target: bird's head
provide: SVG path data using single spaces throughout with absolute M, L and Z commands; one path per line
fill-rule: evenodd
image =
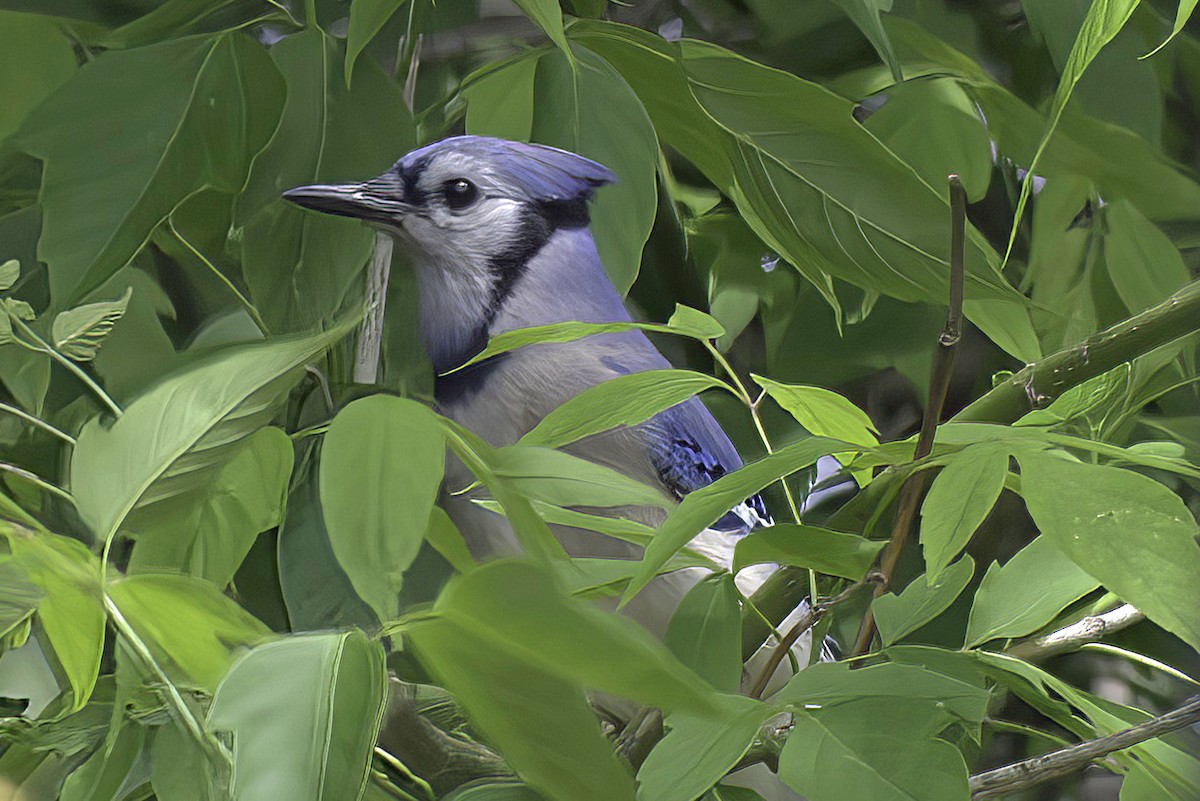
M 356 218 L 393 235 L 417 263 L 456 272 L 479 273 L 511 268 L 516 253 L 530 257 L 558 228 L 576 228 L 588 225 L 588 203 L 595 189 L 616 179 L 607 168 L 581 156 L 551 147 L 476 136 L 458 136 L 409 152 L 384 174 L 361 183 L 321 184 L 297 187 L 284 193 L 284 198 L 309 209 Z

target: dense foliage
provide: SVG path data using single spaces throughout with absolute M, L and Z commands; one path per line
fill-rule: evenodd
M 734 768 L 754 764 L 813 801 L 966 800 L 972 773 L 1140 723 L 1193 695 L 1200 664 L 1200 408 L 1195 330 L 1200 329 L 1200 42 L 1184 26 L 1196 0 L 944 0 L 516 0 L 0 0 L 0 698 L 0 796 L 27 799 L 360 799 L 747 801 L 761 796 L 727 782 Z M 516 444 L 496 448 L 435 412 L 430 369 L 415 339 L 413 278 L 399 258 L 391 268 L 383 327 L 362 326 L 376 239 L 367 227 L 288 206 L 278 193 L 297 184 L 370 178 L 416 145 L 464 131 L 556 145 L 603 162 L 621 178 L 594 202 L 594 230 L 607 272 L 678 369 L 631 376 L 577 396 Z M 701 392 L 750 463 L 676 504 L 626 477 L 551 449 L 616 426 L 634 424 Z M 734 504 L 761 489 L 778 523 L 739 542 L 733 569 L 770 561 L 787 566 L 749 603 L 721 570 L 689 593 L 662 644 L 590 599 L 631 597 L 658 573 L 705 562 L 687 543 Z M 1200 794 L 1195 732 L 1184 730 L 1138 743 L 1023 797 L 1194 801 Z M 791 607 L 815 594 L 814 635 L 841 643 L 843 659 L 808 667 L 766 700 L 737 694 L 744 660 Z M 472 470 L 513 525 L 528 557 L 475 564 L 438 498 L 447 448 Z M 914 457 L 922 408 L 943 405 L 930 374 L 950 292 L 952 172 L 970 204 L 964 247 L 966 329 L 931 452 Z M 649 546 L 641 562 L 565 558 L 545 524 L 567 522 Z M 903 497 L 929 486 L 898 563 L 874 570 L 886 542 L 906 533 Z M 641 504 L 671 509 L 659 529 L 582 511 Z M 594 332 L 583 324 L 504 335 L 487 352 Z M 584 690 L 645 705 L 630 721 L 598 720 Z M 364 339 L 382 336 L 380 365 L 360 373 Z M 1112 625 L 1073 637 L 1085 617 Z

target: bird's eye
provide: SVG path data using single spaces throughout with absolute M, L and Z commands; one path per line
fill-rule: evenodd
M 451 210 L 462 210 L 474 203 L 478 196 L 478 188 L 468 180 L 459 178 L 447 181 L 444 185 L 443 190 L 446 203 Z

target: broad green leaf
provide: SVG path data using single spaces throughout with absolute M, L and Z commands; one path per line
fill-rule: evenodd
M 1179 251 L 1165 233 L 1147 219 L 1129 201 L 1119 198 L 1105 206 L 1104 213 L 1107 228 L 1104 238 L 1104 255 L 1108 273 L 1117 292 L 1130 314 L 1135 314 L 1160 303 L 1192 279 Z
M 543 801 L 543 797 L 526 785 L 513 782 L 469 786 L 454 792 L 446 797 L 446 801 Z
M 404 574 L 419 551 L 442 480 L 446 454 L 445 437 L 433 411 L 416 401 L 376 394 L 351 403 L 337 414 L 324 438 L 319 473 L 321 507 L 333 552 L 359 595 L 383 621 L 393 618 L 398 614 L 398 597 Z
M 513 0 L 516 4 L 537 26 L 543 30 L 562 51 L 570 61 L 572 68 L 576 67 L 572 57 L 571 48 L 564 33 L 562 12 L 557 0 Z
M 453 620 L 442 617 L 419 622 L 405 634 L 423 664 L 454 697 L 467 712 L 473 725 L 489 739 L 524 782 L 549 799 L 570 799 L 574 801 L 634 801 L 633 779 L 615 757 L 610 742 L 602 735 L 595 715 L 581 688 L 544 665 L 506 650 L 484 646 Z
M 808 708 L 821 708 L 862 701 L 885 703 L 892 700 L 920 701 L 965 723 L 980 724 L 986 716 L 989 696 L 987 691 L 980 686 L 912 664 L 887 663 L 856 669 L 845 663 L 817 663 L 795 675 L 773 700 Z
M 1092 412 L 1102 417 L 1130 387 L 1132 364 L 1125 362 L 1101 375 L 1077 385 L 1063 393 L 1046 408 L 1032 410 L 1015 422 L 1014 426 L 1035 426 L 1044 425 L 1053 426 L 1087 416 Z
M 673 312 L 667 323 L 667 327 L 672 330 L 689 335 L 697 339 L 713 340 L 724 336 L 725 330 L 717 320 L 710 315 L 700 310 L 681 304 L 677 303 Z
M 899 84 L 904 80 L 900 62 L 894 50 L 880 17 L 881 12 L 891 11 L 893 0 L 834 0 L 867 38 L 880 57 L 889 67 L 894 81 Z
M 732 567 L 736 572 L 751 564 L 776 563 L 812 569 L 824 574 L 838 576 L 856 581 L 863 579 L 886 543 L 882 541 L 872 541 L 857 535 L 807 525 L 780 524 L 756 530 L 736 542 Z
M 729 573 L 715 573 L 702 578 L 682 599 L 671 617 L 663 642 L 679 660 L 716 688 L 725 692 L 736 693 L 740 685 L 742 668 L 741 649 L 741 616 L 740 595 Z
M 702 391 L 713 388 L 721 388 L 733 392 L 724 381 L 702 373 L 680 370 L 653 370 L 615 377 L 585 390 L 550 412 L 530 431 L 521 438 L 520 444 L 556 448 L 617 427 L 636 425 Z
M 107 336 L 126 311 L 132 292 L 131 286 L 120 299 L 83 305 L 60 313 L 55 317 L 52 328 L 53 346 L 68 357 L 76 361 L 89 361 L 94 358 Z
M 694 164 L 730 198 L 761 240 L 803 273 L 836 308 L 830 276 L 903 300 L 945 304 L 948 291 L 948 201 L 854 120 L 852 104 L 820 86 L 742 58 L 713 45 L 692 40 L 670 43 L 634 28 L 582 20 L 571 27 L 572 36 L 600 53 L 621 71 L 645 105 L 661 138 Z M 971 305 L 966 313 L 1003 347 L 1026 361 L 1037 357 L 1037 344 L 1021 299 L 998 273 L 998 257 L 979 232 L 971 228 L 967 245 L 967 298 L 999 300 L 998 305 Z
M 433 608 L 439 631 L 452 628 L 473 645 L 471 664 L 484 663 L 500 652 L 567 682 L 601 690 L 669 711 L 678 710 L 707 715 L 715 714 L 717 697 L 713 690 L 635 622 L 604 612 L 587 601 L 567 597 L 551 574 L 528 562 L 513 560 L 492 561 L 450 581 Z M 422 658 L 441 665 L 442 656 L 425 647 Z M 419 632 L 425 624 L 418 623 L 405 631 Z
M 1028 165 L 1025 179 L 1022 184 L 1012 227 L 1005 255 L 1005 262 L 1011 252 L 1032 187 L 1032 181 L 1040 162 L 1041 156 L 1052 136 L 1075 88 L 1088 66 L 1104 46 L 1116 36 L 1139 4 L 1139 0 L 1093 0 L 1063 69 L 1049 114 L 1049 121 L 1032 161 Z
M 488 65 L 464 79 L 461 92 L 467 104 L 466 129 L 470 134 L 487 135 L 518 141 L 529 141 L 532 134 L 534 111 L 534 82 L 539 57 L 523 54 L 518 57 L 498 65 Z
M 29 112 L 73 75 L 76 69 L 76 59 L 70 38 L 55 19 L 45 16 L 0 10 L 0 141 L 4 140 L 18 128 Z
M 673 715 L 667 721 L 670 731 L 652 750 L 638 771 L 638 797 L 644 801 L 694 801 L 726 775 L 747 752 L 754 741 L 759 729 L 777 710 L 760 702 L 740 697 L 726 698 L 727 711 L 718 719 Z
M 15 564 L 44 595 L 37 607 L 36 617 L 46 638 L 43 647 L 51 651 L 72 695 L 69 711 L 76 712 L 86 704 L 96 683 L 104 643 L 105 619 L 101 601 L 99 563 L 83 544 L 75 540 L 49 533 L 36 533 L 20 527 L 0 523 L 0 535 L 6 536 Z
M 205 755 L 191 735 L 178 725 L 170 723 L 155 728 L 153 742 L 150 748 L 150 779 L 157 801 L 222 801 L 221 789 L 229 790 L 216 782 Z
M 629 559 L 576 557 L 558 565 L 556 573 L 569 594 L 581 598 L 591 598 L 620 595 L 638 569 L 638 562 Z M 703 567 L 708 572 L 717 569 L 712 562 L 703 557 L 685 552 L 681 552 L 671 559 L 660 571 L 660 575 L 687 568 Z M 689 667 L 696 669 L 694 665 L 688 663 Z M 707 675 L 703 677 L 713 683 Z
M 177 38 L 189 31 L 231 30 L 241 28 L 254 21 L 263 19 L 279 8 L 268 0 L 257 0 L 249 3 L 232 0 L 165 0 L 150 11 L 104 35 L 100 40 L 102 47 L 120 49 L 145 45 L 171 37 Z
M 241 260 L 250 296 L 274 331 L 308 330 L 334 315 L 349 296 L 373 249 L 374 233 L 358 222 L 302 209 L 279 198 L 281 192 L 300 185 L 334 181 L 365 180 L 383 172 L 417 143 L 412 120 L 404 102 L 401 88 L 369 58 L 357 61 L 352 88 L 348 89 L 342 73 L 342 56 L 338 43 L 314 28 L 284 38 L 270 48 L 271 57 L 286 83 L 286 100 L 276 133 L 255 163 L 234 211 L 234 226 L 242 231 Z
M 666 561 L 706 528 L 721 518 L 728 510 L 760 491 L 770 483 L 813 464 L 819 457 L 848 450 L 849 446 L 841 441 L 817 437 L 811 437 L 781 449 L 762 459 L 723 476 L 707 486 L 691 492 L 670 513 L 645 551 L 640 572 L 630 584 L 622 598 L 623 605 L 645 587 Z
M 63 306 L 81 300 L 131 260 L 158 226 L 187 196 L 207 186 L 235 193 L 245 182 L 250 163 L 274 131 L 284 90 L 265 50 L 247 36 L 232 34 L 209 38 L 186 38 L 132 50 L 107 53 L 88 64 L 31 114 L 16 137 L 19 145 L 45 162 L 40 200 L 43 210 L 43 231 L 38 256 L 49 264 L 52 295 Z M 134 134 L 139 145 L 130 146 Z
M 346 324 L 315 336 L 278 339 L 225 349 L 165 379 L 134 401 L 117 421 L 107 428 L 99 418 L 92 419 L 81 432 L 71 460 L 71 486 L 81 517 L 102 537 L 112 537 L 135 506 L 169 498 L 203 483 L 243 439 L 269 422 L 279 403 L 301 376 L 303 365 L 346 334 Z
M 37 608 L 40 601 L 44 596 L 44 590 L 30 581 L 14 558 L 7 556 L 0 559 L 0 644 L 16 629 L 29 620 Z
M 1198 0 L 1179 0 L 1176 16 L 1171 32 L 1164 41 L 1150 52 L 1147 57 L 1155 54 L 1169 43 L 1181 32 L 1196 8 Z M 1122 792 L 1122 801 L 1125 801 L 1125 793 L 1123 787 Z
M 779 775 L 784 782 L 811 801 L 962 801 L 968 797 L 967 766 L 957 748 L 935 736 L 937 717 L 931 715 L 932 706 L 923 702 L 902 699 L 874 700 L 867 702 L 852 702 L 796 716 L 795 725 L 779 757 Z M 932 717 L 935 731 L 929 731 Z
M 1098 587 L 1099 582 L 1066 557 L 1049 537 L 1041 536 L 1023 548 L 1002 566 L 994 562 L 989 566 L 975 595 L 967 628 L 966 647 L 973 648 L 995 639 L 1014 638 L 1029 634 L 1048 624 L 1067 606 Z
M 138 511 L 130 519 L 129 528 L 137 533 L 137 541 L 127 572 L 180 572 L 204 578 L 221 588 L 228 585 L 259 534 L 279 524 L 293 462 L 293 443 L 280 428 L 266 427 L 249 436 L 233 457 L 218 469 L 204 486 Z
M 108 594 L 131 626 L 147 645 L 168 676 L 211 692 L 226 674 L 234 657 L 233 649 L 255 644 L 271 634 L 265 626 L 208 582 L 193 577 L 174 575 L 142 575 L 127 577 L 108 583 Z
M 362 51 L 408 0 L 353 0 L 350 6 L 349 23 L 347 35 L 344 74 L 346 86 L 350 87 L 355 63 Z
M 474 568 L 476 564 L 461 533 L 447 514 L 439 507 L 434 507 L 431 514 L 428 527 L 425 533 L 425 540 L 458 572 L 465 573 Z
M 11 259 L 0 264 L 0 291 L 5 291 L 11 288 L 16 282 L 20 275 L 20 265 L 17 259 Z
M 916 578 L 899 595 L 887 594 L 877 597 L 873 603 L 873 609 L 880 636 L 885 646 L 894 643 L 918 629 L 948 609 L 973 578 L 976 563 L 965 553 L 959 560 L 943 570 L 937 580 L 931 583 L 927 582 L 923 575 Z
M 58 798 L 62 801 L 107 801 L 121 797 L 129 776 L 142 752 L 146 733 L 146 727 L 132 721 L 121 721 L 119 730 L 110 747 L 100 747 L 77 769 L 68 777 Z
M 986 126 L 975 103 L 956 79 L 928 77 L 920 80 L 894 85 L 884 90 L 885 103 L 864 120 L 863 125 L 913 168 L 924 181 L 938 191 L 948 193 L 948 175 L 953 173 L 959 176 L 969 201 L 977 202 L 985 197 L 993 171 L 992 147 Z
M 1022 476 L 1022 492 L 1037 528 L 1073 561 L 1117 595 L 1146 614 L 1148 618 L 1195 647 L 1200 647 L 1200 584 L 1194 580 L 1200 573 L 1200 547 L 1197 543 L 1197 524 L 1182 499 L 1157 481 L 1129 470 L 1076 462 L 1039 451 L 1018 453 Z
M 1002 444 L 981 443 L 964 449 L 953 457 L 935 478 L 921 506 L 920 541 L 924 552 L 927 582 L 932 584 L 969 541 L 996 503 L 1008 474 L 1009 452 Z
M 668 509 L 674 506 L 674 500 L 658 489 L 642 483 L 611 468 L 564 452 L 538 447 L 514 445 L 497 449 L 489 465 L 494 475 L 514 490 L 530 499 L 564 507 L 577 506 L 592 507 L 649 506 Z
M 383 648 L 356 629 L 349 632 L 292 636 L 258 646 L 238 659 L 215 692 L 206 723 L 208 730 L 232 732 L 234 747 L 234 797 L 242 801 L 277 801 L 281 799 L 323 799 L 358 798 L 367 782 L 372 753 L 386 698 L 386 673 Z

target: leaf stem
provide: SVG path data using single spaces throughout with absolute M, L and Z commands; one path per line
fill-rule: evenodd
M 179 231 L 174 222 L 173 216 L 169 216 L 166 221 L 173 236 L 217 278 L 234 296 L 256 325 L 264 335 L 270 335 L 270 330 L 257 309 L 241 291 L 197 248 Z
M 0 462 L 0 472 L 7 472 L 17 476 L 62 499 L 75 506 L 75 501 L 72 495 L 63 489 L 43 479 L 31 472 L 10 463 Z
M 72 361 L 64 356 L 37 334 L 25 321 L 10 313 L 9 316 L 15 326 L 34 341 L 34 346 L 16 337 L 18 343 L 31 350 L 44 353 L 58 362 L 88 387 L 116 417 L 122 416 L 123 410 L 85 371 Z
M 0 412 L 4 412 L 17 417 L 51 434 L 73 447 L 76 443 L 76 439 L 68 434 L 49 423 L 21 409 L 2 402 L 0 402 Z

